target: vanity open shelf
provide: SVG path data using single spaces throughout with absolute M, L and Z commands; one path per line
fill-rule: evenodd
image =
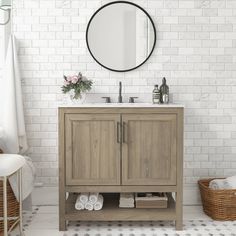
M 177 230 L 182 230 L 182 199 L 183 185 L 182 181 L 183 157 L 183 106 L 171 104 L 166 106 L 147 104 L 140 104 L 133 106 L 129 104 L 104 105 L 98 104 L 85 104 L 78 107 L 59 107 L 59 206 L 60 230 L 66 230 L 66 221 L 86 220 L 101 221 L 134 221 L 175 220 Z M 171 197 L 167 209 L 120 209 L 118 203 L 118 196 L 109 194 L 121 192 L 175 192 L 176 203 Z M 71 195 L 66 201 L 66 192 L 72 193 L 89 192 L 95 192 L 106 193 L 105 205 L 101 211 L 75 211 L 75 196 Z
M 115 193 L 109 194 L 111 193 L 107 193 L 102 195 L 104 196 L 104 202 L 103 209 L 99 211 L 89 211 L 85 210 L 79 211 L 75 209 L 75 203 L 77 194 L 70 194 L 70 195 L 66 202 L 66 211 L 65 216 L 66 220 L 73 221 L 146 221 L 169 220 L 176 220 L 175 202 L 171 195 L 169 195 L 168 206 L 166 209 L 149 209 L 127 208 L 119 208 L 119 194 Z

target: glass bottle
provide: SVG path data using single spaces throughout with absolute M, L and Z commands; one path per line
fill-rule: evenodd
M 154 89 L 152 93 L 153 103 L 154 104 L 160 104 L 161 100 L 160 102 L 161 96 L 160 91 L 157 84 L 156 86 L 155 84 Z
M 169 88 L 167 84 L 166 83 L 166 78 L 164 77 L 162 81 L 162 85 L 160 87 L 161 99 L 160 97 L 161 103 L 168 104 L 169 102 Z

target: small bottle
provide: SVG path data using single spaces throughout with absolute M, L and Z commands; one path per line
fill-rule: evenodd
M 160 104 L 161 100 L 159 99 L 161 99 L 161 95 L 160 91 L 157 84 L 156 86 L 155 84 L 154 89 L 152 94 L 153 98 L 153 104 Z
M 169 88 L 166 83 L 166 78 L 164 77 L 162 81 L 162 85 L 160 86 L 161 100 L 160 98 L 161 102 L 161 103 L 168 104 L 169 102 Z

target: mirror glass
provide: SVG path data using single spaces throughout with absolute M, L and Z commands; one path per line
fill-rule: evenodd
M 117 2 L 112 2 L 103 6 L 94 13 L 89 22 L 87 27 L 86 38 L 87 45 L 90 53 L 97 63 L 110 70 L 121 72 L 133 70 L 142 65 L 150 56 L 155 46 L 156 38 L 156 32 L 154 24 L 148 13 L 139 6 L 133 3 L 122 1 Z

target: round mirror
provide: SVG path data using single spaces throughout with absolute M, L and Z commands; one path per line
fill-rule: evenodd
M 151 18 L 147 12 L 139 6 L 133 3 L 124 1 L 115 1 L 107 4 L 98 9 L 91 18 L 88 24 L 86 34 L 86 42 L 90 53 L 97 63 L 106 68 L 113 71 L 122 72 L 133 70 L 145 63 L 152 53 L 154 49 L 156 41 L 156 32 L 154 24 Z

